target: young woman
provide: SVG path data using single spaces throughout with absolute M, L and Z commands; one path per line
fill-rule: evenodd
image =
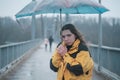
M 67 24 L 63 26 L 60 32 L 61 40 L 62 40 L 58 46 L 57 47 L 50 61 L 50 67 L 53 71 L 57 72 L 57 80 L 91 80 L 92 78 L 92 74 L 94 63 L 86 45 L 86 44 L 82 37 L 80 33 L 75 27 L 75 26 L 71 24 Z

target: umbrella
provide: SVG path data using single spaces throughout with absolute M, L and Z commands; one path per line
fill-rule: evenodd
M 100 14 L 109 10 L 107 9 L 103 6 L 100 4 L 96 2 L 94 2 L 90 0 L 45 0 L 41 1 L 38 3 L 39 2 L 34 0 L 32 1 L 21 10 L 15 15 L 17 19 L 18 18 L 28 16 L 32 16 L 34 14 L 49 13 L 59 13 L 74 14 L 97 14 L 101 13 Z
M 63 13 L 66 14 L 101 14 L 109 10 L 102 5 L 92 0 L 44 0 L 42 1 L 41 2 L 37 4 L 33 10 L 34 13 L 37 14 L 52 13 L 59 13 L 60 15 L 60 26 L 62 26 L 62 18 L 61 14 Z
M 62 25 L 61 17 L 61 13 L 70 14 L 101 14 L 109 10 L 100 4 L 96 2 L 89 0 L 44 0 L 40 1 L 40 3 L 37 2 L 39 1 L 32 0 L 32 2 L 30 3 L 24 8 L 15 15 L 16 17 L 16 18 L 28 16 L 32 16 L 33 26 L 34 28 L 35 22 L 35 16 L 36 14 L 51 13 L 60 13 L 60 17 L 61 25 Z
M 62 27 L 62 20 L 61 15 L 62 13 L 67 14 L 101 14 L 109 10 L 102 5 L 94 1 L 90 0 L 48 0 L 50 1 L 46 0 L 44 0 L 39 3 L 37 5 L 33 10 L 34 13 L 37 14 L 52 13 L 60 13 L 60 23 Z

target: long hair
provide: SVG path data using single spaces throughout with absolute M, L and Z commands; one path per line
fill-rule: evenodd
M 60 32 L 60 35 L 62 35 L 62 31 L 66 30 L 70 30 L 72 34 L 73 33 L 76 37 L 76 39 L 78 39 L 83 43 L 86 45 L 86 43 L 82 35 L 76 28 L 73 24 L 67 24 L 63 26 Z

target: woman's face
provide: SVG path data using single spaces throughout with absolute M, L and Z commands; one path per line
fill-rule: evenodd
M 75 40 L 75 35 L 73 33 L 72 34 L 70 30 L 63 30 L 61 36 L 62 40 L 64 41 L 66 45 L 72 45 Z

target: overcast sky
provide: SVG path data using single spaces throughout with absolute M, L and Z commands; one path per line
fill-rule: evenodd
M 27 5 L 27 4 L 31 2 L 33 0 L 0 0 L 0 16 L 3 17 L 7 16 L 14 17 L 16 17 L 14 15 Z M 101 3 L 102 1 L 102 5 L 103 5 L 110 10 L 110 11 L 103 13 L 103 16 L 108 17 L 117 17 L 118 18 L 119 17 L 120 19 L 120 8 L 119 10 L 120 4 L 120 0 L 102 0 Z

